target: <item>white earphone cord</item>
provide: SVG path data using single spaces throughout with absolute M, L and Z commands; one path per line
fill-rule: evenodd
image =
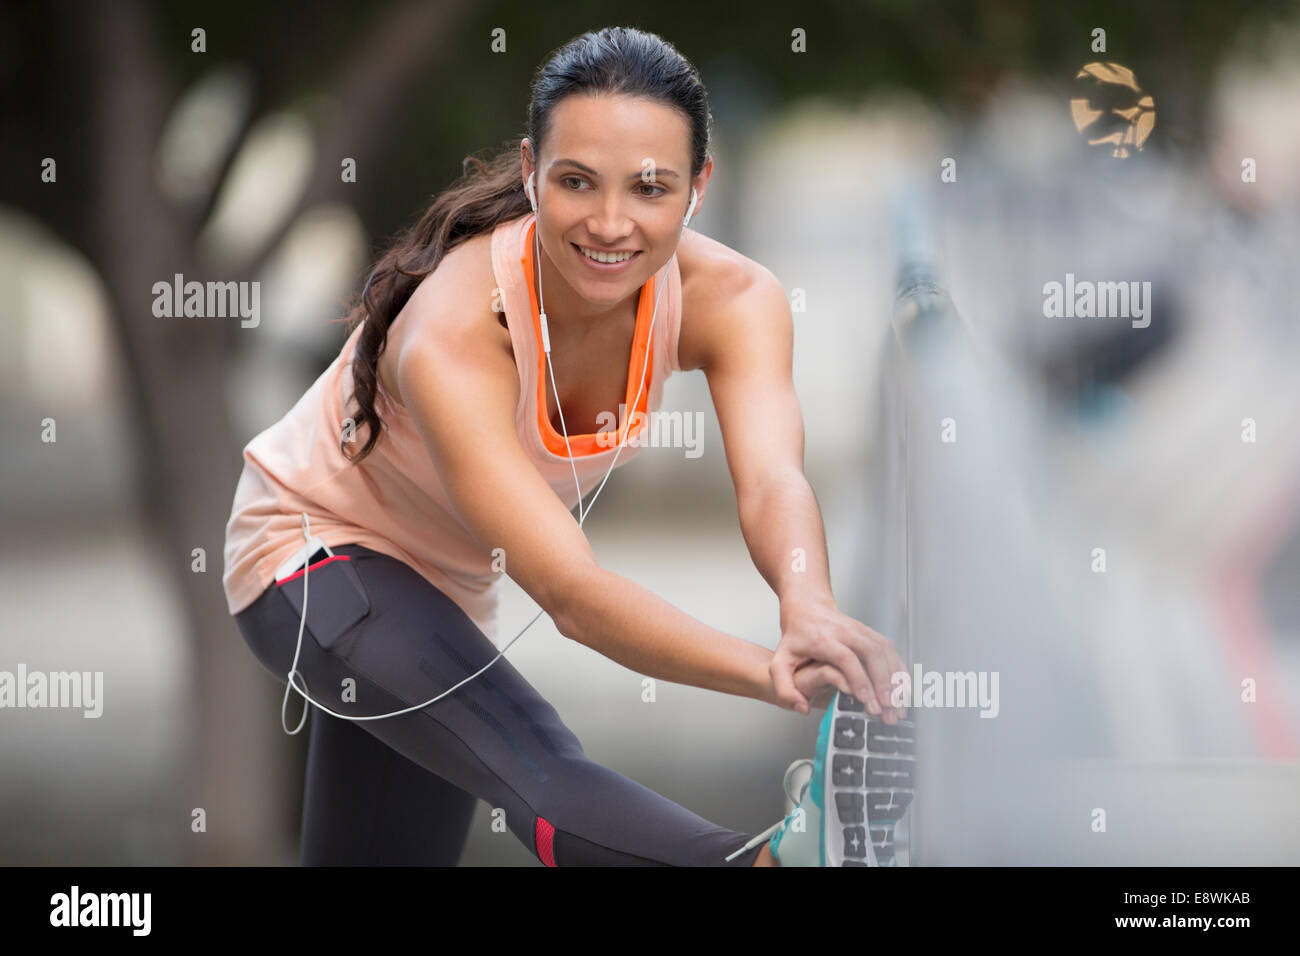
M 310 555 L 305 555 L 303 571 L 303 608 L 295 652 L 282 704 L 282 729 L 292 736 L 302 730 L 308 711 L 306 704 L 299 724 L 292 732 L 286 727 L 285 718 L 290 687 L 297 690 L 306 702 L 333 716 L 353 721 L 384 719 L 424 708 L 441 699 L 481 674 L 504 655 L 505 651 L 544 613 L 541 609 L 498 653 L 494 658 L 477 671 L 430 700 L 387 714 L 364 716 L 339 714 L 310 698 L 303 676 L 297 670 L 307 610 Z M 579 523 L 580 528 L 613 469 L 630 433 L 645 382 L 648 361 L 642 363 L 642 373 L 637 393 L 623 429 L 623 436 L 604 477 L 584 511 L 581 489 L 561 407 L 550 357 L 550 346 L 542 292 L 540 255 L 536 231 L 534 227 L 540 320 L 542 326 L 543 344 L 552 386 L 578 495 Z M 671 264 L 671 258 L 663 279 L 657 287 L 652 318 L 647 335 L 647 353 L 652 348 L 654 327 L 661 293 Z M 692 190 L 692 201 L 680 228 L 683 233 L 696 204 L 695 190 Z M 305 538 L 311 540 L 309 517 L 303 512 L 303 527 Z M 303 687 L 299 688 L 294 682 L 295 675 L 303 681 Z

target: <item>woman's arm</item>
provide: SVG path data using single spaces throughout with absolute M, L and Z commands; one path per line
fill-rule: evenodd
M 778 703 L 769 673 L 771 650 L 708 626 L 630 580 L 601 568 L 592 562 L 571 579 L 562 608 L 552 615 L 560 633 L 596 650 L 637 673 L 661 679 L 774 703 Z
M 415 292 L 399 317 L 407 326 L 396 362 L 398 390 L 462 522 L 486 548 L 504 548 L 507 572 L 554 620 L 560 633 L 588 646 L 635 671 L 653 677 L 776 703 L 769 670 L 771 650 L 709 627 L 631 581 L 599 566 L 579 524 L 532 464 L 518 441 L 514 420 L 520 386 L 507 334 L 491 311 L 491 279 L 471 255 L 458 256 L 459 246 Z
M 803 473 L 804 429 L 792 378 L 793 321 L 781 283 L 767 270 L 750 262 L 746 268 L 731 268 L 729 277 L 718 285 L 710 315 L 695 321 L 694 345 L 701 358 L 722 430 L 727 460 L 737 495 L 740 524 L 755 566 L 779 597 L 782 637 L 772 661 L 772 680 L 782 700 L 806 712 L 807 700 L 795 684 L 793 672 L 808 659 L 831 663 L 840 671 L 839 689 L 862 699 L 873 713 L 881 713 L 878 701 L 889 702 L 891 675 L 904 668 L 890 640 L 839 611 L 831 592 L 824 527 L 815 496 Z

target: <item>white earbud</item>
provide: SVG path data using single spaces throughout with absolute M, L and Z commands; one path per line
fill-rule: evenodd
M 537 204 L 535 190 L 535 171 L 530 173 L 525 189 L 533 211 L 535 215 L 537 211 Z
M 688 225 L 695 209 L 697 203 L 698 197 L 697 193 L 694 187 L 692 189 L 692 198 L 683 222 L 683 228 Z

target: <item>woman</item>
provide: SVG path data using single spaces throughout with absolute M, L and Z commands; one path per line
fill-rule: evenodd
M 671 46 L 652 34 L 619 27 L 582 35 L 556 52 L 535 77 L 526 138 L 441 194 L 416 227 L 385 254 L 368 279 L 341 354 L 282 420 L 250 441 L 227 532 L 224 586 L 242 634 L 263 665 L 326 708 L 312 719 L 303 826 L 303 863 L 456 863 L 477 798 L 546 864 L 775 865 L 768 845 L 743 848 L 749 835 L 719 827 L 588 759 L 554 710 L 504 658 L 494 662 L 497 597 L 506 572 L 553 618 L 559 632 L 644 675 L 763 700 L 805 714 L 841 690 L 880 715 L 899 661 L 889 641 L 838 611 L 829 589 L 823 525 L 802 469 L 802 423 L 791 381 L 792 320 L 782 288 L 769 272 L 725 246 L 683 229 L 710 179 L 708 98 L 693 67 Z M 571 510 L 616 463 L 627 463 L 672 371 L 705 370 L 720 420 L 745 534 L 756 565 L 780 597 L 782 637 L 776 652 L 706 626 L 631 581 L 600 568 Z M 295 562 L 307 522 L 334 557 L 307 555 L 309 638 L 301 638 Z M 617 432 L 601 431 L 604 411 L 619 415 Z M 805 552 L 806 570 L 791 571 L 795 549 Z

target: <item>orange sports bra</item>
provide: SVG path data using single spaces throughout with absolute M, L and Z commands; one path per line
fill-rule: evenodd
M 641 393 L 636 409 L 635 427 L 630 431 L 629 439 L 645 428 L 648 387 L 642 386 L 642 373 L 648 385 L 653 375 L 653 356 L 650 351 L 650 327 L 654 305 L 654 275 L 641 287 L 624 397 L 624 407 L 630 409 L 639 389 Z M 539 433 L 547 450 L 557 455 L 567 456 L 564 434 L 556 431 L 547 414 L 546 387 L 547 383 L 546 354 L 541 347 L 542 337 L 536 290 L 533 237 L 536 226 L 535 220 L 529 225 L 525 240 L 525 253 L 520 259 L 528 279 L 527 286 L 533 328 L 538 343 L 537 420 Z M 632 415 L 626 411 L 617 431 L 614 435 L 593 433 L 567 436 L 574 457 L 604 452 L 622 443 Z

